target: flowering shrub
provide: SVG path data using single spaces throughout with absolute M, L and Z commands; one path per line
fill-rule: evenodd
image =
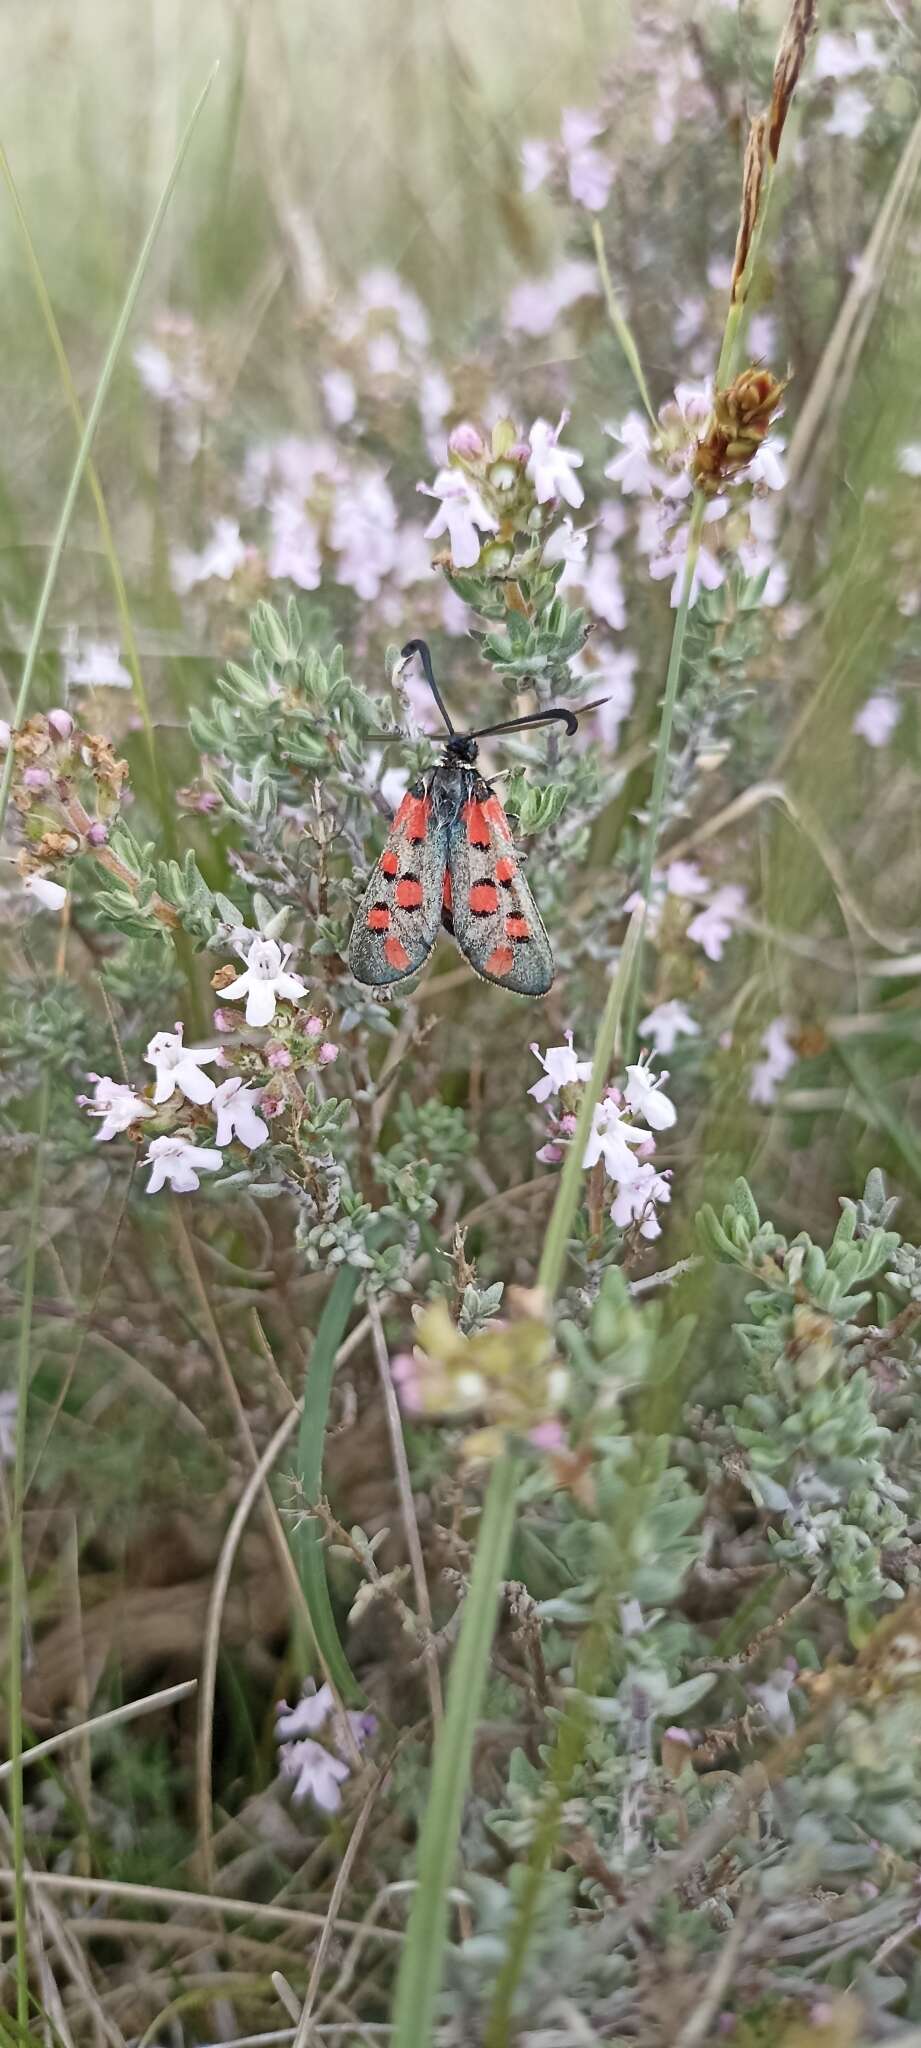
M 205 2006 L 226 2038 L 390 2038 L 397 2048 L 562 2048 L 565 2041 L 907 2043 L 918 2024 L 919 1339 L 915 674 L 919 609 L 913 292 L 916 45 L 903 9 L 823 19 L 795 0 L 779 38 L 722 10 L 639 10 L 588 106 L 575 74 L 532 99 L 494 79 L 497 250 L 477 247 L 437 289 L 389 225 L 349 267 L 291 199 L 270 131 L 256 189 L 280 220 L 279 266 L 182 303 L 144 307 L 124 359 L 126 490 L 101 439 L 96 507 L 71 502 L 36 607 L 18 536 L 0 566 L 10 650 L 26 649 L 1 729 L 6 1004 L 0 1027 L 5 1208 L 0 1459 L 8 1473 L 12 1969 L 19 2034 L 198 2040 Z M 407 792 L 425 861 L 433 773 L 445 759 L 439 720 L 470 734 L 552 946 L 556 978 L 540 1009 L 474 975 L 443 929 L 420 966 L 381 988 L 349 973 L 349 934 Z M 472 918 L 511 880 L 487 847 Z M 9 428 L 29 507 L 32 446 L 18 417 Z M 83 583 L 68 521 L 94 516 Z M 399 868 L 395 901 L 414 910 L 422 882 Z M 438 683 L 407 652 L 426 636 Z

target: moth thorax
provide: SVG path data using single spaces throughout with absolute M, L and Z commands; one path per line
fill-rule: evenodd
M 472 766 L 476 763 L 479 751 L 477 742 L 472 737 L 454 734 L 445 742 L 446 752 L 450 759 Z

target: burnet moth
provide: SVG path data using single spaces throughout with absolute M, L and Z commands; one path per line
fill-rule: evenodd
M 522 996 L 540 998 L 550 990 L 554 975 L 552 951 L 542 920 L 516 860 L 509 823 L 496 794 L 476 769 L 479 739 L 562 721 L 571 736 L 579 721 L 571 710 L 553 709 L 465 734 L 456 733 L 435 681 L 428 644 L 416 638 L 401 649 L 404 662 L 417 655 L 447 733 L 442 761 L 411 787 L 396 811 L 387 840 L 358 910 L 349 945 L 349 964 L 356 981 L 383 988 L 417 973 L 432 950 L 441 924 L 451 933 L 474 971 L 486 980 Z

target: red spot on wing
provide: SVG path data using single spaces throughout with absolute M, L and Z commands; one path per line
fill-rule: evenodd
M 390 912 L 386 905 L 376 905 L 369 911 L 367 921 L 371 930 L 378 931 L 386 930 L 390 923 Z
M 395 815 L 392 828 L 395 833 L 402 831 L 409 840 L 418 842 L 426 837 L 430 812 L 430 803 L 428 797 L 417 798 L 408 792 L 402 800 Z M 387 872 L 395 872 L 394 868 Z
M 488 825 L 492 825 L 507 839 L 511 839 L 511 831 L 504 810 L 496 797 L 492 794 L 482 806 L 482 814 Z
M 495 886 L 491 881 L 476 883 L 469 891 L 469 907 L 472 912 L 481 914 L 495 912 L 498 905 L 498 898 Z
M 446 911 L 451 912 L 453 908 L 453 888 L 452 879 L 450 873 L 446 870 L 443 883 L 443 907 Z
M 507 917 L 505 924 L 506 935 L 511 939 L 517 941 L 522 941 L 530 938 L 530 927 L 525 917 L 515 914 Z
M 423 896 L 422 886 L 417 879 L 404 878 L 398 882 L 395 894 L 395 899 L 398 906 L 407 909 L 415 909 L 421 905 Z
M 495 868 L 496 880 L 503 885 L 508 885 L 513 881 L 517 872 L 516 864 L 512 859 L 503 856 L 497 860 Z
M 384 946 L 385 958 L 391 967 L 398 970 L 404 969 L 409 966 L 409 956 L 401 941 L 394 936 L 386 940 Z
M 514 952 L 512 947 L 508 945 L 500 945 L 492 951 L 485 963 L 484 971 L 488 975 L 501 979 L 509 973 L 514 963 Z
M 383 853 L 380 860 L 380 868 L 385 875 L 392 876 L 397 873 L 399 864 L 397 855 L 389 846 Z
M 466 824 L 468 843 L 472 845 L 489 846 L 489 829 L 486 817 L 486 807 L 482 804 L 471 800 L 463 806 L 462 816 Z

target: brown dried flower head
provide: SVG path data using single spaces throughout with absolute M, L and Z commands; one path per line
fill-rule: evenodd
M 697 443 L 691 462 L 691 472 L 698 487 L 713 496 L 727 483 L 736 479 L 750 463 L 766 436 L 771 420 L 782 400 L 787 380 L 779 380 L 765 367 L 752 366 L 744 371 L 728 386 L 716 393 L 713 416 L 707 432 Z
M 792 99 L 804 62 L 808 40 L 816 21 L 816 0 L 794 0 L 781 38 L 775 65 L 768 128 L 768 147 L 773 162 L 777 159 L 782 134 Z

